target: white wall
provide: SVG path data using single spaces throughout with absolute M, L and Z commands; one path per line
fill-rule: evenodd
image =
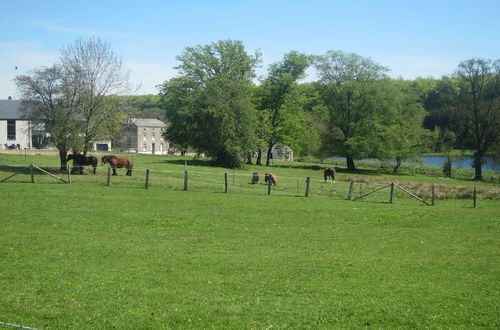
M 31 129 L 30 125 L 31 125 L 29 121 L 21 120 L 16 120 L 16 140 L 7 140 L 7 120 L 0 120 L 0 148 L 5 148 L 4 143 L 9 145 L 14 144 L 16 145 L 20 143 L 21 149 L 27 148 L 31 148 L 32 145 L 31 140 Z

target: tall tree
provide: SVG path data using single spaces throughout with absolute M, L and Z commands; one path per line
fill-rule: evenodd
M 189 47 L 177 58 L 180 62 L 178 68 L 180 75 L 164 83 L 160 91 L 166 111 L 169 126 L 166 131 L 166 138 L 177 144 L 190 146 L 199 152 L 207 153 L 214 159 L 217 164 L 228 167 L 239 167 L 242 163 L 244 157 L 252 148 L 254 113 L 250 92 L 252 83 L 251 79 L 255 76 L 254 69 L 260 58 L 259 52 L 252 56 L 247 54 L 241 41 L 226 40 L 202 46 Z
M 382 108 L 379 112 L 380 118 L 376 121 L 378 126 L 376 130 L 371 136 L 378 135 L 378 138 L 373 140 L 372 143 L 375 147 L 374 156 L 380 159 L 392 159 L 396 162 L 393 168 L 394 172 L 398 172 L 403 160 L 414 159 L 418 156 L 421 151 L 428 146 L 431 136 L 430 131 L 423 128 L 422 124 L 426 113 L 423 107 L 423 100 L 419 86 L 419 81 L 406 81 L 400 80 L 386 79 L 379 82 L 380 86 L 378 94 L 378 106 Z
M 63 172 L 67 167 L 66 160 L 68 150 L 78 141 L 78 137 L 81 127 L 81 122 L 72 110 L 76 102 L 77 86 L 70 81 L 65 79 L 60 66 L 55 65 L 48 68 L 37 69 L 31 72 L 30 75 L 23 75 L 16 77 L 16 84 L 21 94 L 22 106 L 25 117 L 43 126 L 45 131 L 49 136 L 49 140 L 55 145 L 59 152 L 60 160 L 60 168 Z
M 78 40 L 74 45 L 64 48 L 61 54 L 60 62 L 49 68 L 36 69 L 29 74 L 16 77 L 16 84 L 21 93 L 21 98 L 27 116 L 33 120 L 42 122 L 51 140 L 59 150 L 61 166 L 62 170 L 66 169 L 66 156 L 69 149 L 83 150 L 86 154 L 94 140 L 107 137 L 120 128 L 119 124 L 122 119 L 121 114 L 121 108 L 116 101 L 112 101 L 108 95 L 125 91 L 128 84 L 128 75 L 124 70 L 122 61 L 113 54 L 108 44 L 98 39 L 92 39 L 86 41 Z
M 269 166 L 272 155 L 272 148 L 278 143 L 288 142 L 288 144 L 293 143 L 294 137 L 300 129 L 302 125 L 301 120 L 303 113 L 302 109 L 296 107 L 297 102 L 288 102 L 298 79 L 303 78 L 310 61 L 308 56 L 295 51 L 285 54 L 283 61 L 272 64 L 269 69 L 267 78 L 263 81 L 259 90 L 258 103 L 258 108 L 260 111 L 259 125 L 265 126 L 260 130 L 262 139 L 266 141 L 267 149 L 267 153 L 266 166 Z
M 368 59 L 353 53 L 347 53 L 339 51 L 329 51 L 325 55 L 316 57 L 315 66 L 319 76 L 319 84 L 323 101 L 329 112 L 328 120 L 329 132 L 325 137 L 325 148 L 329 148 L 331 153 L 341 154 L 346 157 L 347 169 L 351 171 L 355 170 L 354 159 L 364 157 L 370 147 L 368 138 L 373 115 L 376 108 L 376 91 L 372 83 L 385 77 L 386 68 Z
M 458 116 L 457 119 L 463 122 L 466 129 L 466 138 L 470 139 L 473 144 L 475 151 L 474 156 L 475 180 L 482 180 L 482 165 L 484 161 L 484 157 L 491 147 L 498 144 L 500 139 L 500 60 L 489 60 L 473 58 L 460 63 L 453 75 L 459 80 L 459 90 L 456 102 L 456 107 Z
M 82 138 L 82 147 L 85 155 L 92 146 L 92 142 L 96 140 L 109 137 L 124 119 L 119 102 L 106 102 L 107 95 L 121 94 L 130 90 L 128 73 L 121 58 L 114 54 L 109 44 L 101 39 L 92 38 L 87 40 L 78 39 L 74 44 L 64 47 L 61 54 L 61 67 L 66 78 L 71 80 L 76 87 L 76 102 L 72 109 L 82 118 L 83 127 Z

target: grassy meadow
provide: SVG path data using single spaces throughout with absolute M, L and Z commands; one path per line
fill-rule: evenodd
M 134 158 L 135 168 L 133 177 L 126 177 L 123 168 L 106 187 L 107 168 L 100 166 L 96 175 L 72 175 L 70 185 L 36 173 L 34 185 L 28 173 L 24 172 L 0 184 L 0 290 L 0 322 L 45 329 L 121 329 L 202 328 L 225 329 L 407 328 L 477 328 L 498 329 L 500 325 L 500 203 L 496 197 L 500 185 L 407 174 L 389 175 L 366 169 L 354 175 L 339 170 L 337 182 L 325 184 L 314 164 L 275 163 L 271 168 L 251 166 L 235 171 L 207 166 L 205 160 L 167 156 L 128 155 Z M 388 190 L 384 189 L 364 200 L 346 201 L 349 181 L 356 178 L 355 195 L 396 180 L 402 184 L 445 185 L 451 191 L 458 185 L 469 191 L 475 185 L 482 192 L 475 210 L 470 199 L 439 199 L 435 206 L 428 206 L 401 193 L 396 194 L 393 205 L 388 203 Z M 32 163 L 45 169 L 56 171 L 59 162 L 56 155 L 0 154 L 0 180 Z M 261 175 L 268 170 L 278 174 L 278 184 L 269 195 L 265 184 L 250 185 L 251 173 L 258 170 Z M 304 197 L 306 176 L 311 178 L 310 196 Z M 188 191 L 183 191 L 184 170 L 188 170 Z M 146 168 L 150 169 L 150 186 L 145 190 Z M 228 193 L 224 194 L 224 173 L 228 173 Z

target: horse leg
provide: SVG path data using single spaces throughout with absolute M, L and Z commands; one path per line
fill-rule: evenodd
M 117 176 L 116 167 L 112 167 L 113 173 L 112 175 L 115 176 Z
M 96 173 L 96 166 L 93 166 L 93 175 L 97 174 Z

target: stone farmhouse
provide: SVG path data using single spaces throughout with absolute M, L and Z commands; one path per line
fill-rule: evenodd
M 159 119 L 145 119 L 131 118 L 123 128 L 121 134 L 125 136 L 125 144 L 128 151 L 132 152 L 154 154 L 167 154 L 169 151 L 170 145 L 168 141 L 164 140 L 163 135 L 167 125 Z

